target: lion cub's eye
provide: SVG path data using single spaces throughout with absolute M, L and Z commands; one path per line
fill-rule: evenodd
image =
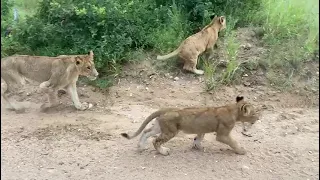
M 92 68 L 89 66 L 86 68 L 90 70 Z

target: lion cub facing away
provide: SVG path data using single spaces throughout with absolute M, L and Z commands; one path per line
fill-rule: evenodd
M 236 99 L 236 103 L 219 107 L 190 107 L 181 109 L 179 108 L 169 108 L 161 109 L 151 114 L 142 124 L 138 130 L 132 136 L 125 133 L 120 134 L 127 139 L 131 139 L 143 132 L 139 141 L 138 146 L 139 151 L 144 150 L 146 142 L 149 137 L 154 136 L 160 133 L 153 142 L 154 147 L 161 155 L 169 155 L 169 148 L 163 147 L 162 145 L 171 139 L 180 131 L 189 134 L 198 134 L 194 139 L 193 148 L 199 149 L 201 146 L 201 141 L 203 140 L 205 133 L 216 132 L 216 140 L 230 146 L 238 154 L 244 155 L 246 152 L 243 148 L 239 146 L 237 142 L 231 137 L 230 133 L 236 122 L 248 123 L 251 125 L 255 123 L 259 118 L 259 114 L 251 104 L 244 101 L 242 96 L 238 96 Z M 150 128 L 143 130 L 152 119 L 157 118 L 154 125 Z
M 226 28 L 226 20 L 224 16 L 219 17 L 214 17 L 210 24 L 206 26 L 199 32 L 195 34 L 190 36 L 182 42 L 178 48 L 174 51 L 166 55 L 162 56 L 157 56 L 157 60 L 163 60 L 168 59 L 177 55 L 178 55 L 179 59 L 183 61 L 184 63 L 183 69 L 194 73 L 200 75 L 204 74 L 204 70 L 199 70 L 196 68 L 198 59 L 198 56 L 204 52 L 207 54 L 207 60 L 213 52 L 213 48 L 218 38 L 218 32 Z
M 41 111 L 45 111 L 51 107 L 57 106 L 59 103 L 57 99 L 57 90 L 66 88 L 70 95 L 74 105 L 79 110 L 86 110 L 91 104 L 80 102 L 77 92 L 76 85 L 79 75 L 85 76 L 94 81 L 98 75 L 93 59 L 94 54 L 91 50 L 87 55 L 82 55 L 60 56 L 56 57 L 38 56 L 19 55 L 6 57 L 1 60 L 1 95 L 8 108 L 16 111 L 17 112 L 23 112 L 25 107 L 21 107 L 18 103 L 13 100 L 8 98 L 7 93 L 18 88 L 14 85 L 23 86 L 26 84 L 26 80 L 29 79 L 41 83 L 40 87 L 48 96 L 49 103 L 44 103 L 41 107 Z

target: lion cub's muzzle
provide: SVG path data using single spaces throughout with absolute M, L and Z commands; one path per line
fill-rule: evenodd
M 97 78 L 99 74 L 96 69 L 93 69 L 92 73 L 88 76 L 88 79 L 92 81 L 96 79 L 97 79 Z

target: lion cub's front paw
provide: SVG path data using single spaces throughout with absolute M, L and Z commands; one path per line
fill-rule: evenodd
M 235 153 L 241 155 L 245 155 L 246 154 L 246 150 L 245 149 L 241 147 L 240 149 L 236 150 L 235 149 Z
M 166 147 L 160 147 L 158 151 L 159 153 L 165 156 L 169 155 L 170 149 Z
M 193 143 L 192 149 L 199 150 L 203 150 L 204 148 L 198 143 Z
M 198 75 L 203 75 L 204 73 L 204 71 L 202 70 L 195 69 L 193 72 Z
M 75 105 L 76 109 L 81 110 L 81 111 L 89 109 L 93 107 L 94 106 L 90 103 L 85 102 L 81 103 L 83 104 Z

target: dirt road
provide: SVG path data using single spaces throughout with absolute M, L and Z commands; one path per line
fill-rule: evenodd
M 103 94 L 90 87 L 79 87 L 80 100 L 97 104 L 90 110 L 81 112 L 74 110 L 67 95 L 61 97 L 62 105 L 48 113 L 42 113 L 37 109 L 46 98 L 34 88 L 30 88 L 29 94 L 23 93 L 19 97 L 32 105 L 25 114 L 19 114 L 1 109 L 1 177 L 6 180 L 34 179 L 39 180 L 61 180 L 70 179 L 75 180 L 138 179 L 204 179 L 236 179 L 318 179 L 319 173 L 319 117 L 318 100 L 316 96 L 309 98 L 288 94 L 284 94 L 261 86 L 251 87 L 225 87 L 212 94 L 203 92 L 203 83 L 197 78 L 182 77 L 176 81 L 162 77 L 158 77 L 142 82 L 123 79 L 108 92 Z M 143 120 L 152 112 L 161 107 L 176 106 L 209 105 L 219 105 L 232 102 L 237 94 L 242 94 L 250 101 L 265 108 L 262 119 L 250 130 L 252 137 L 242 136 L 240 124 L 233 130 L 233 135 L 248 153 L 243 156 L 234 154 L 229 147 L 216 141 L 213 134 L 206 135 L 203 145 L 205 151 L 197 151 L 191 149 L 193 135 L 180 134 L 165 145 L 171 149 L 171 154 L 166 157 L 160 155 L 155 152 L 149 139 L 148 149 L 141 153 L 136 152 L 137 138 L 130 141 L 119 136 L 121 132 L 135 131 Z

